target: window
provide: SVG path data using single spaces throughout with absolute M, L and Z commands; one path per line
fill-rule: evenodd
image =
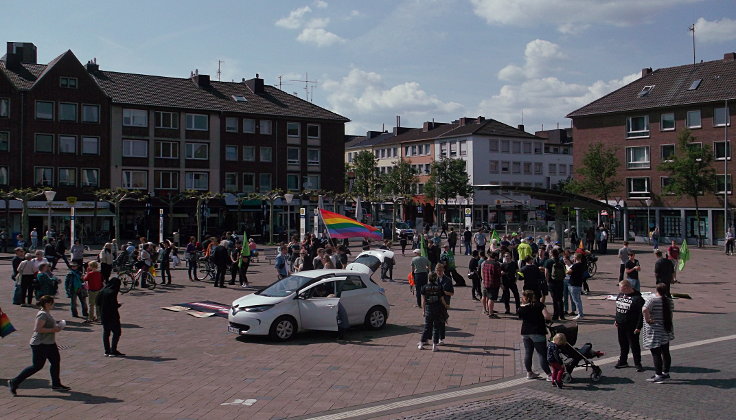
M 727 175 L 727 179 L 725 179 L 724 174 L 717 174 L 716 177 L 716 194 L 724 194 L 724 192 L 728 194 L 732 194 L 732 190 L 731 175 Z M 727 182 L 727 193 L 724 187 L 724 182 Z
M 449 143 L 450 155 L 452 157 L 458 156 L 457 155 L 457 143 L 453 141 Z
M 498 152 L 499 150 L 499 144 L 497 139 L 493 139 L 489 140 L 489 151 L 492 152 Z
M 698 89 L 699 86 L 702 81 L 702 79 L 697 79 L 693 81 L 689 87 L 688 90 L 694 90 Z
M 148 157 L 148 142 L 144 140 L 129 140 L 123 139 L 123 157 Z
M 557 165 L 555 164 L 550 163 L 548 166 L 548 174 L 551 176 L 556 176 L 557 174 Z
M 179 173 L 174 171 L 157 171 L 154 173 L 155 181 L 155 186 L 157 189 L 172 190 L 177 190 L 179 185 Z
M 203 160 L 208 160 L 208 144 L 204 143 L 186 143 L 185 156 L 186 159 Z
M 307 137 L 310 138 L 320 138 L 320 125 L 316 124 L 307 124 Z
M 246 133 L 255 133 L 255 120 L 253 119 L 244 118 L 243 121 L 243 132 Z
M 237 161 L 238 159 L 238 147 L 234 145 L 226 145 L 225 148 L 225 160 L 228 161 Z
M 714 126 L 725 126 L 730 124 L 729 114 L 728 112 L 728 108 L 724 107 L 715 108 L 714 112 L 714 116 L 713 120 Z
M 663 131 L 670 131 L 675 130 L 675 117 L 674 113 L 666 113 L 661 115 L 660 120 L 660 130 Z
M 76 154 L 76 137 L 72 136 L 64 136 L 60 135 L 58 138 L 59 153 L 66 154 Z
M 626 147 L 627 163 L 627 169 L 641 169 L 650 168 L 650 159 L 649 146 L 641 146 L 637 147 Z
M 674 193 L 670 192 L 667 191 L 668 186 L 672 184 L 672 180 L 670 177 L 666 177 L 662 176 L 661 178 L 660 176 L 662 194 L 667 195 L 674 195 Z
M 645 137 L 649 136 L 649 117 L 645 115 L 646 116 L 640 116 L 628 117 L 626 126 L 627 130 L 627 138 L 641 137 Z
M 430 144 L 425 144 L 424 147 L 424 155 L 429 155 L 430 153 Z M 420 146 L 421 148 L 421 145 Z
M 133 170 L 122 170 L 122 184 L 123 188 L 132 189 L 147 189 L 148 174 L 147 171 Z
M 4 166 L 0 167 L 0 185 L 8 185 L 9 183 L 9 178 L 8 167 Z
M 208 125 L 209 119 L 208 115 L 204 114 L 186 114 L 186 129 L 189 130 L 207 131 L 209 129 Z
M 648 86 L 644 86 L 640 92 L 639 91 L 638 96 L 639 98 L 648 96 L 651 91 L 655 86 L 653 85 L 646 85 Z
M 73 77 L 60 77 L 60 87 L 63 88 L 71 88 L 76 89 L 78 86 L 78 79 Z
M 320 164 L 320 150 L 318 149 L 307 149 L 307 165 L 312 166 L 319 166 Z
M 246 161 L 255 161 L 255 147 L 253 146 L 243 146 L 243 160 Z
M 123 126 L 142 127 L 148 127 L 147 117 L 148 119 L 148 113 L 146 110 L 132 109 L 123 109 Z
M 530 142 L 524 142 L 522 146 L 522 152 L 525 154 L 531 154 L 532 152 L 532 143 Z
M 512 173 L 515 174 L 521 174 L 521 162 L 513 162 L 512 165 Z
M 466 141 L 462 141 L 460 142 L 459 143 L 459 148 L 460 156 L 467 156 L 467 143 Z
M 535 162 L 534 165 L 534 174 L 537 175 L 542 175 L 543 173 L 543 164 L 540 162 Z
M 506 174 L 509 173 L 510 169 L 510 162 L 506 161 L 501 161 L 500 164 L 500 171 L 502 174 Z
M 100 114 L 99 116 L 100 110 L 99 105 L 86 105 L 82 104 L 82 122 L 89 123 L 99 123 L 100 119 Z
M 36 103 L 36 119 L 49 120 L 53 120 L 54 116 L 54 102 L 38 101 Z
M 178 125 L 179 119 L 178 113 L 172 112 L 154 111 L 155 125 L 156 128 L 173 129 L 178 129 Z
M 543 152 L 543 146 L 542 142 L 534 142 L 534 146 L 533 144 L 534 150 L 534 154 L 542 154 Z
M 638 198 L 649 198 L 650 196 L 649 177 L 640 177 L 638 178 L 627 178 L 627 189 L 629 198 L 635 199 Z
M 722 142 L 714 142 L 714 148 L 713 148 L 716 160 L 724 160 L 724 158 L 728 158 L 730 160 L 731 156 L 730 155 L 730 142 L 726 142 L 720 141 Z
M 674 156 L 675 152 L 675 146 L 674 144 L 670 144 L 668 145 L 661 145 L 661 157 L 662 161 L 669 161 Z
M 260 120 L 259 123 L 259 130 L 260 134 L 266 135 L 270 135 L 272 132 L 272 121 L 270 120 Z
M 288 148 L 287 149 L 287 164 L 299 164 L 300 162 L 300 148 L 290 147 Z
M 512 144 L 512 153 L 517 154 L 521 153 L 521 143 L 516 141 L 513 141 Z
M 300 180 L 300 176 L 297 174 L 287 174 L 287 190 L 290 191 L 294 191 L 299 190 Z
M 255 192 L 255 174 L 253 173 L 243 173 L 243 192 L 250 193 Z
M 237 182 L 238 174 L 233 172 L 226 172 L 224 175 L 224 192 L 235 192 L 238 190 L 238 186 Z
M 447 156 L 447 143 L 440 143 L 440 156 L 443 157 Z M 415 149 L 413 149 L 417 146 L 412 146 L 412 154 L 415 154 Z
M 76 168 L 59 168 L 59 177 L 58 186 L 76 186 Z
M 9 99 L 7 98 L 0 98 L 0 117 L 8 117 L 9 115 Z
M 54 148 L 53 147 L 53 139 L 54 139 L 53 135 L 45 134 L 36 134 L 35 139 L 35 151 L 40 152 L 53 153 Z
M 501 140 L 500 143 L 500 152 L 503 153 L 509 153 L 510 151 L 510 144 L 509 140 Z
M 81 169 L 81 176 L 80 183 L 82 187 L 99 187 L 99 169 Z
M 272 178 L 272 174 L 270 173 L 263 173 L 259 174 L 259 186 L 260 192 L 266 192 L 271 190 L 272 188 L 272 184 L 271 180 Z
M 0 152 L 5 152 L 9 151 L 9 133 L 7 132 L 0 132 Z
M 299 137 L 300 135 L 300 123 L 296 122 L 287 122 L 287 136 L 292 137 Z
M 59 121 L 70 121 L 77 122 L 77 104 L 71 103 L 59 103 Z
M 209 190 L 209 181 L 208 183 L 209 175 L 207 172 L 185 172 L 185 189 L 202 190 Z
M 47 167 L 35 167 L 34 174 L 35 172 L 35 186 L 53 186 L 53 168 Z
M 260 161 L 263 162 L 272 162 L 272 155 L 273 155 L 272 151 L 272 147 L 260 147 Z
M 701 126 L 701 115 L 700 110 L 694 110 L 692 111 L 688 111 L 686 117 L 686 124 L 688 128 L 700 128 Z
M 238 132 L 238 118 L 232 117 L 228 117 L 226 118 L 225 131 L 228 132 Z
M 498 174 L 499 172 L 499 162 L 497 161 L 489 161 L 489 173 L 494 174 Z
M 305 182 L 304 187 L 307 189 L 321 189 L 320 175 L 307 175 L 305 178 Z
M 567 169 L 567 165 L 563 164 L 559 164 L 558 167 L 558 175 L 562 176 L 566 176 L 567 175 L 566 171 Z
M 237 94 L 238 95 L 231 95 L 232 99 L 236 102 L 247 102 L 247 100 L 245 96 Z
M 172 159 L 179 159 L 179 142 L 157 141 L 155 145 L 155 158 Z
M 532 175 L 532 163 L 530 162 L 524 162 L 523 165 L 523 174 L 526 175 Z

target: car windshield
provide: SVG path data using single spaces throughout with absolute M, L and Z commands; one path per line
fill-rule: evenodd
M 291 275 L 272 284 L 268 288 L 255 293 L 259 295 L 271 297 L 285 297 L 298 290 L 314 279 L 314 278 L 295 275 Z
M 363 264 L 369 268 L 373 272 L 377 271 L 381 265 L 381 261 L 376 257 L 372 255 L 365 254 L 363 255 L 359 255 L 354 262 L 355 263 Z
M 410 226 L 406 223 L 396 223 L 396 228 L 399 229 L 410 229 Z

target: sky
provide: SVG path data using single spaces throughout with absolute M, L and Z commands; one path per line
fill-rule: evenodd
M 46 63 L 70 48 L 83 63 L 95 57 L 102 70 L 186 77 L 195 69 L 216 79 L 219 60 L 222 81 L 248 79 L 258 74 L 268 83 L 284 90 L 310 100 L 351 120 L 346 127 L 346 134 L 364 134 L 368 130 L 392 129 L 399 115 L 402 127 L 419 127 L 425 121 L 449 122 L 464 116 L 492 118 L 513 126 L 524 123 L 527 131 L 571 126 L 566 114 L 638 78 L 645 67 L 659 68 L 692 63 L 693 51 L 691 25 L 695 23 L 695 50 L 697 62 L 721 59 L 724 53 L 736 51 L 736 0 L 268 0 L 170 1 L 2 0 L 1 41 L 33 42 L 38 48 L 39 62 Z

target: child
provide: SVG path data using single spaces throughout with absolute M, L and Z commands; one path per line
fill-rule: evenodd
M 548 343 L 547 354 L 547 360 L 552 371 L 551 377 L 552 379 L 552 385 L 562 389 L 563 387 L 563 376 L 565 371 L 560 354 L 561 348 L 567 344 L 566 335 L 559 333 L 553 337 L 552 341 Z

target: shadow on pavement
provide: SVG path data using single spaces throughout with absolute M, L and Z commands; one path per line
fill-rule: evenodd
M 98 396 L 87 393 L 74 391 L 68 392 L 56 392 L 52 395 L 22 395 L 19 388 L 19 393 L 16 398 L 22 397 L 39 398 L 54 398 L 72 401 L 77 401 L 86 404 L 95 404 L 118 403 L 124 402 L 123 400 L 116 398 L 102 396 Z
M 177 358 L 166 357 L 156 356 L 135 356 L 128 355 L 119 358 L 123 359 L 139 361 L 165 362 L 177 360 Z
M 716 373 L 721 371 L 716 369 L 696 367 L 678 366 L 674 366 L 670 368 L 670 372 L 675 373 Z
M 670 379 L 664 382 L 664 384 L 673 385 L 684 385 L 707 386 L 720 389 L 731 389 L 736 388 L 736 379 L 706 379 L 703 378 L 699 379 Z

